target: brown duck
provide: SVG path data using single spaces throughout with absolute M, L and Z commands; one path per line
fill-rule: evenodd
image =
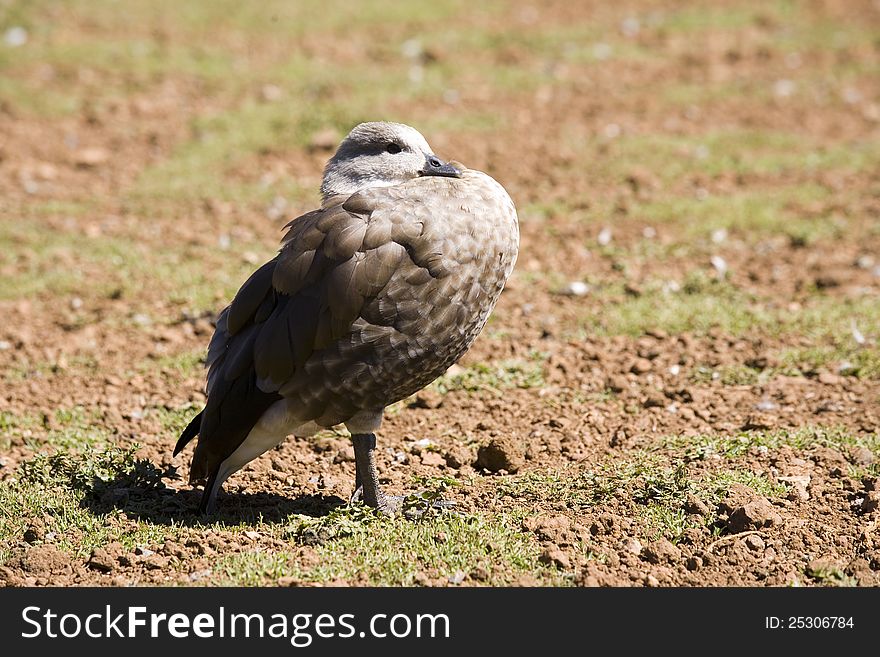
M 190 482 L 205 485 L 200 510 L 214 512 L 218 491 L 229 476 L 291 435 L 304 437 L 343 423 L 351 434 L 356 464 L 355 498 L 386 511 L 395 511 L 401 501 L 380 492 L 374 460 L 375 436 L 386 406 L 413 394 L 441 375 L 464 354 L 485 324 L 517 259 L 519 235 L 515 206 L 503 187 L 486 174 L 437 159 L 423 136 L 408 125 L 378 122 L 360 124 L 345 138 L 323 172 L 322 207 L 292 220 L 277 256 L 254 272 L 220 315 L 208 349 L 207 404 L 182 433 L 173 453 L 178 454 L 195 436 L 199 437 L 191 463 Z

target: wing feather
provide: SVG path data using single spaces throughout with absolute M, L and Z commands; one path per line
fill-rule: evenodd
M 257 309 L 271 290 L 273 273 L 276 264 L 274 259 L 261 267 L 248 279 L 235 296 L 229 307 L 227 322 L 227 332 L 232 335 L 237 334 L 245 324 L 250 321 Z

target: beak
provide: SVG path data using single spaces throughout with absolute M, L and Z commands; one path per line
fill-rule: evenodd
M 444 162 L 432 154 L 426 156 L 426 160 L 423 169 L 419 172 L 421 176 L 435 176 L 460 178 L 462 175 L 462 171 L 451 164 Z

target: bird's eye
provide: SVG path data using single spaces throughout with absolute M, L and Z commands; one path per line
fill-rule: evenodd
M 394 143 L 390 143 L 385 147 L 385 151 L 391 154 L 396 154 L 400 153 L 402 149 L 398 144 Z

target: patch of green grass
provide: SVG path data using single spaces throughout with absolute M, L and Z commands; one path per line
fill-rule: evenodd
M 74 251 L 71 245 L 61 240 L 50 230 L 32 221 L 22 220 L 17 221 L 3 220 L 0 224 L 0 256 L 0 265 L 8 271 L 14 269 L 14 273 L 8 273 L 0 278 L 0 299 L 17 299 L 34 295 L 45 290 L 51 290 L 58 294 L 70 293 L 83 285 L 83 277 L 79 272 L 70 267 L 59 267 L 60 263 L 72 260 Z
M 880 434 L 855 434 L 850 430 L 840 427 L 810 426 L 791 430 L 755 431 L 746 431 L 729 434 L 714 434 L 695 436 L 671 436 L 664 440 L 661 448 L 680 454 L 687 461 L 705 460 L 716 454 L 725 459 L 734 459 L 747 453 L 754 448 L 778 449 L 783 446 L 788 446 L 797 450 L 806 450 L 810 448 L 820 446 L 832 448 L 841 451 L 857 447 L 865 447 L 880 456 Z
M 71 94 L 62 93 L 57 90 L 40 88 L 30 79 L 17 79 L 0 75 L 0 102 L 14 108 L 17 113 L 44 118 L 53 119 L 71 115 L 77 112 L 81 107 L 82 100 Z
M 684 196 L 671 196 L 639 204 L 633 208 L 632 215 L 642 220 L 655 223 L 671 223 L 682 227 L 686 235 L 694 237 L 706 236 L 717 229 L 724 229 L 754 239 L 772 234 L 784 235 L 803 244 L 809 244 L 821 239 L 833 238 L 841 234 L 845 227 L 839 218 L 829 216 L 803 217 L 793 204 L 807 203 L 829 198 L 830 191 L 811 182 L 800 185 L 779 190 L 747 191 L 724 195 L 710 195 L 702 199 Z
M 676 543 L 688 529 L 710 527 L 714 533 L 720 530 L 717 526 L 719 517 L 715 510 L 728 493 L 733 484 L 743 484 L 769 500 L 785 496 L 788 491 L 785 485 L 774 482 L 749 470 L 722 470 L 697 480 L 687 479 L 683 465 L 679 463 L 676 467 L 660 471 L 650 478 L 661 484 L 660 494 L 650 498 L 638 512 L 645 523 L 651 539 L 665 538 Z M 711 511 L 707 516 L 697 516 L 687 513 L 685 506 L 689 495 L 694 495 L 708 506 Z
M 197 244 L 158 250 L 138 241 L 119 236 L 89 237 L 73 230 L 61 230 L 36 220 L 24 220 L 19 222 L 0 221 L 0 245 L 9 245 L 8 249 L 0 249 L 0 266 L 12 268 L 15 272 L 0 278 L 0 299 L 36 298 L 49 293 L 55 296 L 74 295 L 87 299 L 91 296 L 137 299 L 144 289 L 165 291 L 170 302 L 198 310 L 218 308 L 233 295 L 254 269 L 255 265 L 240 258 L 232 258 L 215 247 Z M 269 260 L 275 249 L 257 241 L 238 241 L 236 250 L 253 252 Z M 129 321 L 118 317 L 109 321 Z
M 292 180 L 284 189 L 269 189 L 258 181 L 234 176 L 244 166 L 251 155 L 280 146 L 290 148 L 309 135 L 300 112 L 284 103 L 264 104 L 246 101 L 240 108 L 192 120 L 191 128 L 192 137 L 179 145 L 170 156 L 146 168 L 141 174 L 133 187 L 126 192 L 127 202 L 135 207 L 147 203 L 154 207 L 156 203 L 198 203 L 207 198 L 242 204 L 264 204 L 274 196 L 281 193 L 290 198 L 301 198 L 303 193 Z
M 0 372 L 0 380 L 9 382 L 48 376 L 62 371 L 67 374 L 77 373 L 87 375 L 94 374 L 98 368 L 98 362 L 95 356 L 86 354 L 79 354 L 72 357 L 58 360 L 50 359 L 13 365 Z M 71 322 L 71 326 L 78 326 L 82 320 L 78 316 Z
M 834 53 L 841 50 L 869 47 L 876 42 L 876 29 L 872 24 L 861 22 L 829 20 L 827 15 L 817 14 L 810 15 L 792 10 L 800 3 L 790 2 L 791 10 L 788 14 L 789 19 L 794 19 L 798 25 L 796 29 L 777 30 L 774 34 L 768 36 L 768 41 L 772 41 L 773 45 L 784 52 L 824 51 Z M 835 63 L 836 73 L 840 73 L 859 63 L 846 58 L 840 58 Z M 800 17 L 808 17 L 807 20 L 796 20 Z M 822 80 L 828 80 L 822 71 Z M 840 77 L 834 76 L 839 81 Z
M 306 567 L 292 550 L 269 554 L 262 552 L 246 552 L 222 558 L 216 571 L 223 574 L 219 583 L 234 585 L 260 585 L 287 576 L 304 582 L 355 581 L 382 586 L 414 585 L 418 574 L 436 578 L 455 578 L 458 573 L 466 575 L 478 567 L 489 573 L 486 585 L 506 585 L 527 574 L 551 584 L 562 583 L 561 577 L 554 570 L 540 564 L 538 545 L 521 530 L 519 521 L 507 516 L 486 517 L 436 511 L 417 521 L 386 517 L 362 506 L 340 507 L 321 518 L 300 517 L 291 525 L 285 537 L 294 542 L 314 545 L 318 556 Z
M 108 73 L 125 72 L 130 78 L 127 84 L 133 85 L 131 78 L 145 82 L 173 73 L 193 78 L 198 78 L 206 82 L 224 80 L 235 73 L 235 61 L 231 54 L 218 47 L 185 45 L 162 43 L 153 39 L 132 37 L 124 38 L 108 34 L 82 41 L 75 41 L 65 38 L 55 38 L 50 32 L 42 39 L 38 33 L 30 48 L 23 48 L 16 56 L 14 63 L 16 68 L 26 68 L 35 64 L 52 65 L 59 76 L 75 76 L 77 68 L 87 64 L 92 69 Z
M 765 370 L 763 372 L 749 366 L 740 364 L 732 364 L 715 368 L 704 366 L 697 366 L 690 377 L 690 380 L 695 383 L 706 383 L 717 380 L 725 386 L 754 385 L 769 377 L 769 372 Z
M 880 157 L 880 148 L 866 141 L 828 144 L 801 133 L 752 129 L 708 131 L 697 136 L 679 136 L 658 134 L 623 136 L 610 143 L 613 170 L 624 176 L 633 161 L 637 161 L 668 182 L 678 180 L 683 176 L 697 172 L 710 176 L 734 172 L 765 176 L 793 172 L 837 169 L 857 172 L 876 166 Z
M 699 522 L 687 514 L 684 508 L 677 505 L 658 503 L 652 503 L 643 507 L 639 515 L 645 526 L 647 536 L 651 541 L 665 538 L 675 544 L 688 529 L 702 527 L 704 523 Z
M 60 450 L 50 454 L 40 454 L 22 464 L 20 474 L 20 482 L 26 485 L 45 487 L 67 487 L 74 491 L 92 491 L 96 482 L 108 482 L 135 465 L 135 448 L 126 449 L 114 447 L 104 450 L 76 454 L 66 450 Z
M 0 298 L 12 299 L 33 297 L 50 290 L 54 295 L 83 294 L 85 290 L 100 294 L 102 290 L 108 291 L 119 282 L 112 280 L 111 271 L 115 266 L 138 260 L 131 257 L 132 244 L 119 238 L 109 237 L 92 238 L 72 231 L 60 231 L 37 220 L 24 217 L 17 221 L 0 221 L 0 243 L 11 247 L 0 251 L 0 264 L 15 268 L 15 272 L 0 279 Z M 76 205 L 77 211 L 85 212 L 84 207 Z M 102 271 L 102 276 L 92 276 L 97 271 Z
M 698 270 L 692 274 L 679 290 L 670 290 L 665 282 L 658 281 L 645 284 L 642 295 L 634 297 L 622 293 L 622 285 L 613 288 L 597 289 L 594 297 L 603 302 L 584 306 L 581 315 L 581 322 L 586 333 L 608 335 L 642 335 L 646 330 L 658 328 L 673 333 L 688 331 L 700 334 L 718 326 L 727 333 L 738 335 L 752 329 L 757 325 L 768 325 L 771 314 L 759 305 L 751 295 L 725 281 L 718 281 Z
M 340 109 L 319 116 L 320 108 L 310 104 L 291 106 L 285 103 L 261 104 L 246 100 L 240 107 L 210 116 L 194 119 L 191 127 L 192 137 L 178 145 L 170 156 L 146 168 L 126 194 L 126 202 L 133 207 L 151 206 L 154 212 L 164 207 L 179 208 L 181 204 L 197 205 L 207 198 L 242 205 L 263 206 L 277 194 L 292 200 L 304 200 L 310 192 L 300 188 L 294 179 L 288 179 L 280 186 L 267 187 L 257 179 L 241 175 L 250 167 L 250 158 L 260 152 L 298 147 L 319 127 L 351 125 L 351 116 Z
M 797 331 L 816 342 L 829 342 L 844 346 L 857 347 L 853 335 L 853 326 L 857 327 L 861 333 L 870 338 L 880 335 L 880 305 L 873 296 L 867 295 L 853 299 L 837 297 L 816 293 L 804 302 L 801 308 L 795 312 L 786 312 L 781 318 L 781 328 L 790 331 Z M 877 347 L 872 345 L 865 347 L 866 352 Z
M 31 450 L 70 450 L 81 452 L 105 445 L 111 437 L 111 430 L 104 426 L 99 415 L 80 406 L 69 408 L 61 408 L 56 410 L 52 417 L 44 415 L 30 414 L 17 415 L 6 411 L 0 412 L 0 439 L 8 447 L 14 439 L 22 440 Z
M 271 552 L 249 551 L 219 557 L 209 584 L 257 585 L 270 583 L 281 577 L 293 577 L 304 582 L 357 581 L 373 585 L 411 585 L 418 582 L 417 576 L 457 580 L 479 568 L 484 572 L 480 581 L 488 585 L 507 585 L 526 574 L 552 586 L 569 583 L 564 574 L 539 563 L 540 548 L 532 536 L 522 531 L 520 516 L 503 514 L 487 517 L 430 509 L 417 520 L 387 517 L 361 505 L 341 506 L 320 517 L 294 516 L 268 524 L 257 518 L 235 524 L 211 523 L 217 529 L 235 533 L 257 529 L 261 534 L 290 542 L 290 548 Z M 0 483 L 0 565 L 7 559 L 31 522 L 40 521 L 59 548 L 84 559 L 96 548 L 118 540 L 126 550 L 186 538 L 190 519 L 154 521 L 169 512 L 159 510 L 174 502 L 161 482 L 164 474 L 149 462 L 135 457 L 136 448 L 110 448 L 77 453 L 65 450 L 39 455 L 21 465 L 15 475 Z M 422 481 L 428 490 L 411 503 L 420 507 L 441 493 L 450 482 L 443 478 Z M 124 511 L 112 502 L 116 495 L 134 495 Z M 318 558 L 300 559 L 300 545 L 311 545 Z M 13 421 L 4 415 L 2 421 L 8 425 Z M 170 415 L 166 419 L 173 424 L 178 420 Z
M 4 410 L 0 410 L 0 431 L 5 433 L 30 427 L 35 426 L 39 423 L 35 416 L 29 415 L 19 415 L 9 411 Z
M 163 435 L 166 434 L 178 435 L 201 409 L 197 404 L 186 404 L 180 407 L 172 409 L 161 407 L 154 408 L 149 410 L 149 415 L 158 419 L 162 427 Z
M 420 25 L 447 18 L 467 5 L 460 0 L 441 0 L 427 4 L 420 3 L 402 4 L 387 0 L 369 0 L 360 4 L 356 13 L 344 1 L 290 3 L 285 0 L 268 0 L 256 6 L 244 5 L 234 0 L 217 0 L 205 3 L 189 3 L 182 5 L 171 0 L 155 0 L 149 3 L 131 3 L 126 5 L 126 12 L 119 12 L 118 3 L 108 0 L 73 0 L 65 4 L 70 17 L 88 15 L 93 30 L 108 34 L 136 30 L 146 34 L 157 24 L 175 32 L 174 36 L 182 39 L 224 42 L 219 36 L 228 37 L 230 32 L 249 34 L 258 39 L 281 36 L 293 40 L 307 32 L 333 31 L 349 28 L 354 20 L 359 26 L 372 27 L 387 23 Z M 54 3 L 35 0 L 30 12 L 19 15 L 19 20 L 26 20 L 29 14 L 35 19 L 41 18 L 41 12 Z
M 443 375 L 433 384 L 442 395 L 451 391 L 462 390 L 469 392 L 477 392 L 486 390 L 497 393 L 505 389 L 518 388 L 526 389 L 539 387 L 543 385 L 543 372 L 541 362 L 512 359 L 489 364 L 481 363 L 473 365 L 458 373 Z
M 122 511 L 114 511 L 107 515 L 93 512 L 86 503 L 88 497 L 98 497 L 109 482 L 125 477 L 128 484 L 147 487 L 160 485 L 153 472 L 134 456 L 135 448 L 123 449 L 114 447 L 104 450 L 91 449 L 79 454 L 61 450 L 50 455 L 39 455 L 22 464 L 17 474 L 0 483 L 0 563 L 7 559 L 13 546 L 20 540 L 29 523 L 35 519 L 45 523 L 47 532 L 54 532 L 54 542 L 61 549 L 81 558 L 87 557 L 93 548 L 118 540 L 128 548 L 162 541 L 177 534 L 179 528 L 155 525 L 142 521 L 119 522 L 117 517 Z
M 815 342 L 840 340 L 840 336 L 850 336 L 854 321 L 865 336 L 880 335 L 880 305 L 871 297 L 852 299 L 815 292 L 796 308 L 782 307 L 773 299 L 764 299 L 727 280 L 720 280 L 703 269 L 694 269 L 672 290 L 669 281 L 646 281 L 642 286 L 642 295 L 635 297 L 624 294 L 622 284 L 596 287 L 591 295 L 592 303 L 583 305 L 579 316 L 582 331 L 591 335 L 641 335 L 649 329 L 661 329 L 673 334 L 684 332 L 704 334 L 714 326 L 733 336 L 747 335 L 757 330 L 776 336 L 796 334 L 807 336 Z M 869 355 L 864 357 L 869 365 L 875 360 Z
M 0 410 L 0 449 L 10 449 L 13 439 L 17 437 L 26 437 L 31 435 L 34 429 L 42 425 L 42 419 L 35 416 L 26 414 L 22 415 L 13 413 L 9 411 Z
M 831 345 L 818 345 L 807 347 L 789 348 L 782 351 L 780 355 L 781 367 L 786 368 L 793 368 L 800 371 L 815 371 L 823 368 L 834 370 L 839 370 L 844 374 L 862 379 L 880 379 L 880 350 L 872 347 L 862 347 L 843 344 L 839 343 Z
M 747 94 L 751 98 L 759 98 L 765 100 L 770 97 L 771 91 L 770 84 L 763 80 L 747 79 L 738 79 L 721 82 L 702 81 L 698 83 L 694 82 L 671 82 L 663 86 L 658 93 L 659 99 L 666 104 L 678 107 L 687 107 L 697 105 L 704 105 L 736 98 L 741 98 Z
M 744 485 L 759 494 L 769 499 L 775 499 L 783 497 L 788 493 L 788 488 L 782 483 L 773 481 L 750 470 L 742 469 L 728 470 L 724 469 L 705 478 L 700 487 L 705 494 L 704 501 L 708 500 L 711 505 L 715 505 L 725 497 L 734 484 Z
M 148 359 L 139 365 L 139 369 L 146 370 L 153 370 L 157 368 L 164 370 L 168 369 L 176 371 L 182 376 L 189 376 L 204 369 L 206 361 L 206 347 L 202 347 L 197 349 L 180 352 L 175 354 L 165 355 L 155 359 Z
M 190 127 L 191 137 L 178 145 L 170 157 L 146 168 L 126 195 L 127 202 L 134 207 L 149 205 L 155 213 L 157 203 L 179 207 L 180 203 L 200 203 L 205 197 L 239 204 L 264 205 L 279 194 L 295 202 L 311 201 L 313 190 L 301 187 L 293 177 L 268 186 L 253 173 L 252 159 L 256 154 L 305 149 L 315 132 L 331 128 L 344 136 L 353 124 L 382 115 L 390 120 L 407 118 L 398 116 L 393 106 L 402 99 L 437 98 L 451 82 L 437 67 L 427 69 L 423 80 L 417 85 L 409 81 L 407 69 L 401 66 L 376 68 L 363 63 L 348 65 L 315 64 L 311 59 L 295 56 L 265 75 L 293 98 L 307 98 L 309 102 L 289 103 L 263 103 L 247 98 L 229 109 L 192 119 Z M 428 134 L 436 130 L 486 131 L 498 128 L 501 120 L 497 114 L 441 112 L 428 116 L 407 119 Z M 343 94 L 346 102 L 338 101 Z
M 294 42 L 306 31 L 315 35 L 327 30 L 328 37 L 356 22 L 359 29 L 354 35 L 379 32 L 376 44 L 403 28 L 412 31 L 450 17 L 465 7 L 460 0 L 404 4 L 378 0 L 360 3 L 356 14 L 338 0 L 327 3 L 294 3 L 274 1 L 251 7 L 227 0 L 183 5 L 165 0 L 146 3 L 126 3 L 123 12 L 116 2 L 76 0 L 62 5 L 36 0 L 26 3 L 16 2 L 14 10 L 4 9 L 1 25 L 20 25 L 28 28 L 29 42 L 21 48 L 0 50 L 1 79 L 13 79 L 13 84 L 0 84 L 0 97 L 20 112 L 34 110 L 55 114 L 66 105 L 98 104 L 109 98 L 143 90 L 170 77 L 181 77 L 200 86 L 200 92 L 207 96 L 215 92 L 238 94 L 256 85 L 271 81 L 296 49 L 266 46 L 273 41 Z M 24 84 L 48 64 L 53 69 L 52 91 L 47 93 L 44 85 Z M 325 68 L 328 60 L 315 55 L 310 68 L 317 72 Z M 359 58 L 350 68 L 369 73 L 367 58 Z M 81 80 L 83 68 L 102 83 Z
M 685 461 L 674 459 L 669 467 L 659 467 L 647 468 L 636 476 L 629 485 L 632 491 L 632 499 L 642 505 L 638 515 L 645 521 L 653 539 L 663 537 L 676 543 L 687 529 L 710 526 L 716 523 L 720 517 L 713 511 L 727 494 L 733 484 L 741 484 L 770 499 L 781 497 L 787 493 L 787 488 L 749 470 L 723 470 L 695 478 L 689 476 Z M 684 506 L 691 495 L 698 496 L 713 512 L 704 517 L 689 515 Z
M 566 468 L 558 470 L 536 470 L 504 478 L 497 481 L 498 494 L 534 504 L 551 501 L 573 510 L 579 510 L 591 507 L 610 498 L 646 466 L 639 461 L 610 465 L 605 463 L 595 471 Z
M 492 82 L 502 89 L 531 90 L 538 84 L 565 84 L 565 77 L 556 77 L 548 63 L 562 60 L 576 66 L 602 65 L 608 61 L 639 61 L 653 56 L 649 49 L 616 33 L 615 26 L 596 14 L 594 21 L 569 23 L 536 23 L 519 26 L 506 24 L 502 29 L 489 27 L 483 30 L 458 30 L 440 36 L 441 41 L 458 52 L 473 53 L 471 59 L 477 61 L 492 53 L 528 53 L 528 59 L 516 59 L 511 63 L 496 54 L 492 63 L 492 78 L 498 74 L 499 79 Z
M 522 502 L 537 505 L 553 504 L 574 510 L 588 509 L 614 501 L 626 508 L 626 513 L 642 520 L 647 537 L 652 540 L 662 537 L 677 542 L 688 528 L 709 528 L 720 519 L 715 510 L 734 483 L 746 485 L 757 493 L 772 499 L 786 495 L 787 487 L 748 470 L 728 469 L 696 476 L 689 473 L 686 460 L 679 457 L 668 458 L 655 454 L 638 452 L 623 460 L 606 460 L 593 469 L 585 470 L 573 466 L 567 469 L 550 471 L 533 471 L 507 478 L 497 483 L 498 494 L 512 497 Z M 704 501 L 712 511 L 706 517 L 686 513 L 686 503 L 692 495 Z
M 735 7 L 716 5 L 700 5 L 678 8 L 660 15 L 659 26 L 664 30 L 671 32 L 693 33 L 714 30 L 730 30 L 741 29 L 754 23 L 762 12 L 771 12 L 787 3 L 775 2 L 752 7 Z

